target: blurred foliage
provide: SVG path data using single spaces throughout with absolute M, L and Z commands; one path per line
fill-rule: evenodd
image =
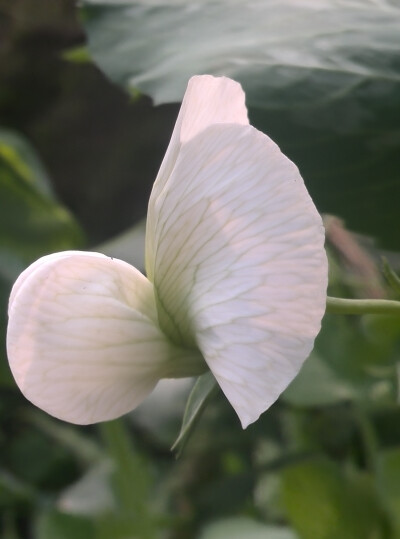
M 134 224 L 145 215 L 147 196 L 172 127 L 177 106 L 152 107 L 150 99 L 137 94 L 137 87 L 160 100 L 179 99 L 187 77 L 201 70 L 238 76 L 248 92 L 251 117 L 280 143 L 287 153 L 299 164 L 320 210 L 328 210 L 345 217 L 352 228 L 372 233 L 389 245 L 399 247 L 397 200 L 399 193 L 399 74 L 395 32 L 400 23 L 396 2 L 362 0 L 346 4 L 328 1 L 311 15 L 305 2 L 281 2 L 268 17 L 271 2 L 233 3 L 229 10 L 224 0 L 186 6 L 181 2 L 93 2 L 83 13 L 90 40 L 89 49 L 97 62 L 120 81 L 134 84 L 135 100 L 116 87 L 88 60 L 74 2 L 67 0 L 0 0 L 0 277 L 0 536 L 5 539 L 239 538 L 300 539 L 398 539 L 400 535 L 400 434 L 399 383 L 400 319 L 381 316 L 355 317 L 326 316 L 312 355 L 297 378 L 276 404 L 245 432 L 220 391 L 212 392 L 209 380 L 203 378 L 192 390 L 182 431 L 186 443 L 178 460 L 170 449 L 178 433 L 191 383 L 163 383 L 141 407 L 124 419 L 96 427 L 73 427 L 44 415 L 25 401 L 13 384 L 5 357 L 6 304 L 13 279 L 32 259 L 55 250 L 74 249 L 102 242 L 98 249 L 142 266 L 144 223 Z M 341 223 L 326 220 L 331 294 L 349 297 L 396 297 L 395 277 L 386 267 L 387 285 L 376 264 L 380 254 L 372 244 L 350 234 Z M 281 18 L 286 25 L 287 49 L 278 33 Z M 308 53 L 322 65 L 304 68 Z M 391 265 L 398 270 L 398 255 L 390 254 Z
M 386 0 L 347 2 L 324 0 L 317 8 L 307 0 L 255 0 L 248 2 L 227 0 L 195 2 L 152 0 L 117 2 L 110 0 L 84 0 L 89 47 L 94 59 L 112 79 L 126 86 L 134 87 L 153 97 L 158 104 L 181 100 L 189 76 L 198 73 L 225 74 L 241 82 L 245 90 L 252 123 L 271 136 L 300 169 L 318 209 L 344 217 L 351 229 L 376 236 L 387 247 L 400 249 L 398 200 L 400 196 L 400 161 L 398 149 L 400 141 L 399 74 L 400 4 Z
M 30 140 L 44 162 L 56 193 L 73 213 L 84 228 L 90 245 L 94 245 L 121 232 L 145 216 L 149 193 L 168 142 L 178 107 L 173 105 L 154 108 L 149 98 L 142 96 L 134 101 L 116 86 L 111 84 L 93 63 L 68 60 L 68 54 L 84 44 L 84 32 L 78 21 L 78 12 L 74 0 L 0 0 L 0 124 L 9 129 L 20 132 Z
M 2 277 L 12 280 L 31 262 L 40 256 L 59 250 L 65 250 L 83 245 L 83 235 L 73 218 L 66 210 L 55 201 L 45 172 L 41 164 L 27 143 L 10 132 L 0 130 L 0 188 L 1 192 L 0 207 L 0 258 L 3 268 Z M 12 267 L 13 275 L 9 275 Z

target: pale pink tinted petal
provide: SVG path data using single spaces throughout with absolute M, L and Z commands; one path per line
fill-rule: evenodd
M 225 77 L 214 77 L 210 75 L 193 76 L 189 81 L 172 138 L 178 137 L 180 143 L 186 143 L 210 125 L 232 123 L 243 125 L 249 124 L 243 89 L 239 83 Z
M 43 264 L 49 263 L 52 260 L 57 260 L 63 258 L 69 257 L 79 253 L 79 251 L 64 251 L 44 256 L 40 258 L 34 262 L 20 274 L 18 278 L 15 282 L 10 295 L 9 302 L 9 310 L 14 300 L 14 298 L 17 294 L 19 290 L 26 280 L 29 277 Z
M 313 346 L 314 339 L 318 333 L 326 302 L 327 268 L 322 221 L 307 191 L 297 168 L 269 138 L 250 126 L 220 125 L 209 127 L 183 146 L 165 191 L 158 199 L 155 207 L 159 217 L 155 233 L 155 284 L 161 326 L 174 340 L 190 345 L 196 342 L 225 394 L 238 414 L 244 427 L 258 418 L 277 398 L 298 372 Z
M 215 77 L 208 75 L 200 75 L 190 79 L 167 151 L 154 184 L 149 203 L 147 224 L 146 251 L 146 268 L 149 279 L 153 281 L 154 257 L 154 226 L 156 226 L 157 214 L 154 210 L 154 206 L 158 197 L 166 185 L 174 167 L 182 145 L 190 140 L 209 126 L 215 124 L 234 123 L 245 125 L 249 124 L 245 102 L 245 95 L 239 83 L 225 77 Z
M 134 408 L 154 387 L 163 372 L 163 366 L 170 352 L 168 343 L 156 324 L 157 315 L 155 310 L 153 286 L 144 276 L 129 264 L 95 253 L 66 253 L 48 256 L 32 265 L 17 282 L 10 303 L 7 348 L 10 366 L 16 381 L 25 396 L 35 404 L 56 417 L 79 424 L 91 423 L 115 418 Z

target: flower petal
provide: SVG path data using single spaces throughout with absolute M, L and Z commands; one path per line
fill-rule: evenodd
M 158 216 L 154 209 L 158 197 L 166 185 L 174 167 L 182 145 L 190 140 L 209 126 L 215 124 L 234 123 L 242 125 L 248 125 L 247 109 L 245 103 L 245 95 L 240 84 L 226 77 L 214 77 L 210 75 L 193 76 L 189 81 L 171 139 L 170 143 L 153 187 L 149 203 L 147 222 L 146 251 L 146 269 L 149 279 L 153 282 L 154 258 L 154 245 L 152 241 Z
M 21 273 L 15 282 L 10 294 L 9 303 L 9 312 L 15 297 L 26 280 L 29 277 L 43 264 L 48 263 L 52 260 L 73 256 L 80 253 L 77 251 L 64 251 L 62 252 L 54 253 L 40 258 L 34 262 L 27 268 Z
M 80 424 L 85 424 L 115 418 L 132 409 L 155 387 L 171 354 L 171 347 L 158 327 L 154 301 L 153 286 L 141 273 L 127 263 L 95 253 L 64 252 L 42 258 L 26 270 L 16 282 L 10 299 L 7 347 L 11 369 L 18 385 L 27 398 L 42 409 L 61 419 Z
M 244 427 L 258 418 L 276 399 L 298 372 L 303 362 L 309 354 L 319 330 L 326 303 L 327 268 L 322 221 L 307 191 L 297 168 L 268 137 L 250 126 L 232 125 L 213 125 L 199 133 L 182 147 L 168 182 L 168 186 L 155 202 L 158 220 L 153 241 L 156 246 L 154 283 L 158 304 L 160 325 L 173 340 L 188 345 L 197 344 L 225 394 L 238 414 Z

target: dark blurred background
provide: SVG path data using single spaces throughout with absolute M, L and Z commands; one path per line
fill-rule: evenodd
M 89 245 L 94 245 L 116 234 L 145 216 L 148 197 L 172 130 L 178 106 L 170 105 L 153 108 L 150 98 L 139 96 L 133 98 L 114 85 L 90 62 L 72 62 L 64 58 L 64 51 L 85 45 L 85 35 L 77 16 L 76 3 L 72 0 L 0 0 L 0 125 L 24 134 L 39 154 L 53 183 L 55 191 L 63 203 L 72 210 L 87 234 Z

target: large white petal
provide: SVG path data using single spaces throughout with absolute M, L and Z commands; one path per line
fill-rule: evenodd
M 245 102 L 245 95 L 240 84 L 226 77 L 214 77 L 210 75 L 193 76 L 189 81 L 171 139 L 166 153 L 153 187 L 149 203 L 147 222 L 146 251 L 146 272 L 151 281 L 154 277 L 154 246 L 153 241 L 155 228 L 157 224 L 158 215 L 154 208 L 158 197 L 165 187 L 174 167 L 182 145 L 190 140 L 207 127 L 214 124 L 234 123 L 245 125 L 249 124 Z
M 297 168 L 268 137 L 250 126 L 232 125 L 213 125 L 199 133 L 182 147 L 166 188 L 155 203 L 158 219 L 153 239 L 155 246 L 155 285 L 161 326 L 177 342 L 198 345 L 221 387 L 245 426 L 254 421 L 272 404 L 297 373 L 311 350 L 325 309 L 327 280 L 327 264 L 322 221 L 310 198 Z
M 56 417 L 79 424 L 85 424 L 114 418 L 134 408 L 154 387 L 161 376 L 169 375 L 170 361 L 174 356 L 172 348 L 158 327 L 154 301 L 153 285 L 139 272 L 127 263 L 95 253 L 66 252 L 42 258 L 26 270 L 16 282 L 10 299 L 7 347 L 10 366 L 16 381 L 25 396 L 35 404 Z

